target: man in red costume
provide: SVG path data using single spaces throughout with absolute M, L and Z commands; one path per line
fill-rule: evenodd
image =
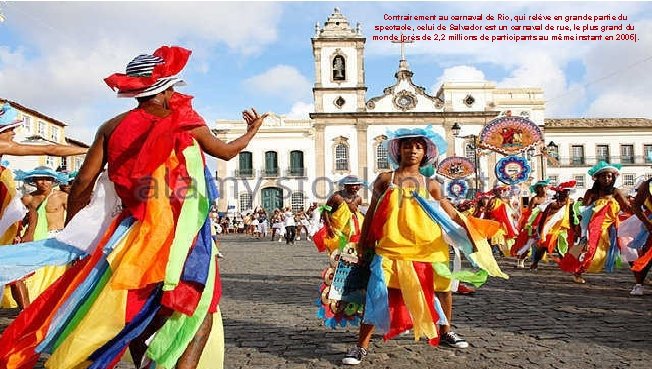
M 19 348 L 0 349 L 0 363 L 21 361 L 25 367 L 36 362 L 39 353 L 51 353 L 47 367 L 76 367 L 91 364 L 92 368 L 113 367 L 128 347 L 138 367 L 223 368 L 222 353 L 211 353 L 224 348 L 212 333 L 221 329 L 218 306 L 221 289 L 215 249 L 210 237 L 209 205 L 217 196 L 213 181 L 205 165 L 204 153 L 227 161 L 244 149 L 257 132 L 267 114 L 260 115 L 254 110 L 242 112 L 247 125 L 246 132 L 236 140 L 226 143 L 215 137 L 204 121 L 191 107 L 191 97 L 174 92 L 174 87 L 184 82 L 176 76 L 186 64 L 191 52 L 180 47 L 163 46 L 151 54 L 140 55 L 127 64 L 126 73 L 112 74 L 104 81 L 122 97 L 135 97 L 139 106 L 109 120 L 101 126 L 71 189 L 68 205 L 67 223 L 88 204 L 96 181 L 106 165 L 109 177 L 121 202 L 121 212 L 94 249 L 49 289 L 2 334 L 0 346 L 11 346 L 10 337 L 30 337 L 33 341 L 28 343 L 23 339 Z M 84 311 L 83 321 L 72 319 L 61 328 L 53 317 L 67 316 L 69 309 L 76 318 L 75 308 Z M 111 279 L 101 284 L 92 273 L 106 265 Z M 79 298 L 78 292 L 90 286 L 92 299 Z M 125 302 L 103 311 L 117 299 Z M 208 353 L 213 355 L 210 363 L 206 363 Z M 127 235 L 118 241 L 120 232 Z

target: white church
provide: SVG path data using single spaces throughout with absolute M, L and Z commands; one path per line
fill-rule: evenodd
M 652 119 L 546 119 L 543 89 L 536 87 L 497 88 L 495 83 L 488 81 L 466 82 L 444 82 L 433 96 L 412 79 L 415 75 L 402 51 L 394 76 L 387 75 L 387 85 L 380 96 L 366 96 L 365 65 L 365 41 L 360 26 L 352 27 L 346 17 L 336 8 L 322 27 L 317 23 L 312 41 L 315 75 L 313 88 L 314 110 L 308 119 L 294 120 L 279 116 L 269 116 L 246 151 L 241 152 L 238 158 L 227 162 L 219 160 L 216 175 L 221 195 L 217 206 L 220 212 L 246 212 L 261 205 L 267 210 L 289 206 L 296 210 L 306 208 L 313 202 L 323 203 L 337 187 L 337 180 L 352 173 L 371 183 L 380 172 L 391 170 L 382 144 L 387 130 L 430 125 L 449 142 L 448 152 L 441 156 L 465 156 L 478 164 L 475 174 L 467 178 L 471 191 L 488 191 L 496 181 L 494 166 L 503 155 L 477 149 L 477 136 L 487 123 L 508 111 L 513 115 L 526 117 L 538 125 L 544 133 L 545 143 L 527 154 L 532 170 L 531 179 L 521 186 L 525 197 L 530 183 L 542 178 L 550 178 L 554 181 L 578 180 L 578 192 L 580 196 L 592 183 L 586 171 L 600 159 L 624 165 L 621 185 L 633 186 L 635 181 L 642 176 L 652 175 L 648 154 L 652 152 Z M 234 120 L 217 120 L 214 132 L 225 141 L 233 140 L 244 133 L 244 124 Z M 364 201 L 370 201 L 370 191 L 361 191 Z

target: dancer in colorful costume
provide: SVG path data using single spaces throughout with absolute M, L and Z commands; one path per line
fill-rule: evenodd
M 3 155 L 22 156 L 48 155 L 53 156 L 71 156 L 85 154 L 87 149 L 61 145 L 26 145 L 17 143 L 13 140 L 15 136 L 14 130 L 22 125 L 23 121 L 16 109 L 6 102 L 0 105 L 0 160 Z M 0 245 L 8 245 L 19 241 L 19 224 L 28 212 L 16 190 L 14 177 L 11 171 L 4 166 L 0 164 Z M 23 280 L 17 280 L 9 285 L 2 299 L 2 307 L 16 307 L 23 308 L 29 305 L 30 301 L 27 289 Z
M 536 235 L 539 235 L 532 258 L 532 263 L 529 269 L 537 270 L 538 264 L 546 253 L 551 254 L 556 251 L 562 256 L 567 252 L 569 245 L 573 245 L 575 239 L 575 235 L 580 231 L 579 226 L 579 220 L 573 206 L 574 202 L 569 195 L 572 190 L 576 185 L 576 181 L 572 181 L 564 182 L 552 189 L 556 193 L 553 198 L 553 202 L 547 205 L 541 215 L 537 227 Z
M 37 189 L 21 198 L 28 210 L 28 223 L 20 242 L 27 242 L 43 240 L 52 237 L 63 229 L 66 216 L 66 208 L 69 194 L 53 188 L 57 184 L 68 182 L 68 176 L 57 172 L 46 166 L 40 166 L 31 171 L 25 172 L 18 170 L 16 174 L 16 179 L 31 185 Z M 67 266 L 46 266 L 37 270 L 25 280 L 31 302 L 35 299 L 62 275 L 67 270 Z
M 573 252 L 566 253 L 559 263 L 561 269 L 574 275 L 574 283 L 587 283 L 581 275 L 586 272 L 596 273 L 603 271 L 612 272 L 620 253 L 616 238 L 618 222 L 618 215 L 621 210 L 629 211 L 630 204 L 621 190 L 615 188 L 615 182 L 620 172 L 621 164 L 611 164 L 601 161 L 588 170 L 588 174 L 592 176 L 594 183 L 592 188 L 587 190 L 583 198 L 584 209 L 581 214 L 582 238 L 579 243 L 584 247 L 583 256 Z
M 313 239 L 320 252 L 327 251 L 329 255 L 330 265 L 322 272 L 323 282 L 320 288 L 320 297 L 316 303 L 319 307 L 317 315 L 323 320 L 325 325 L 332 328 L 349 324 L 357 326 L 362 315 L 367 276 L 361 274 L 363 266 L 358 263 L 357 246 L 360 235 L 360 228 L 364 219 L 363 214 L 358 210 L 358 206 L 363 202 L 358 192 L 363 185 L 363 181 L 354 175 L 349 175 L 340 180 L 339 185 L 343 188 L 335 193 L 327 200 L 322 212 L 323 226 L 322 230 L 318 231 Z
M 389 339 L 410 329 L 414 331 L 415 339 L 425 336 L 431 344 L 436 345 L 440 342 L 453 347 L 462 348 L 468 347 L 468 343 L 450 329 L 452 314 L 452 295 L 450 291 L 450 282 L 452 278 L 479 284 L 486 280 L 487 274 L 508 277 L 499 270 L 486 239 L 487 235 L 499 227 L 496 223 L 473 218 L 468 218 L 456 211 L 452 205 L 442 197 L 441 187 L 437 181 L 429 180 L 418 172 L 420 167 L 433 163 L 446 148 L 446 142 L 429 126 L 424 129 L 400 129 L 394 132 L 388 132 L 387 148 L 389 157 L 396 170 L 390 173 L 381 173 L 374 183 L 374 192 L 363 225 L 359 245 L 360 250 L 373 249 L 375 253 L 370 264 L 370 277 L 367 289 L 364 317 L 357 345 L 350 350 L 343 360 L 343 364 L 358 365 L 366 355 L 371 336 L 376 326 Z M 451 242 L 461 249 L 474 266 L 482 268 L 476 273 L 469 271 L 451 273 L 449 269 L 449 247 L 447 242 Z
M 192 108 L 190 96 L 175 93 L 173 87 L 183 82 L 177 76 L 187 62 L 191 51 L 178 47 L 163 46 L 151 55 L 139 55 L 127 65 L 126 74 L 115 74 L 104 80 L 122 96 L 138 98 L 138 107 L 111 119 L 101 126 L 72 188 L 68 208 L 68 225 L 56 238 L 43 241 L 38 245 L 25 244 L 0 257 L 1 263 L 11 264 L 17 257 L 40 266 L 45 263 L 64 263 L 76 258 L 82 258 L 35 301 L 4 331 L 0 341 L 0 368 L 33 368 L 41 352 L 51 354 L 45 365 L 50 368 L 113 368 L 128 348 L 138 368 L 221 368 L 223 361 L 222 325 L 218 307 L 221 290 L 215 247 L 211 239 L 209 212 L 217 193 L 202 151 L 222 159 L 231 159 L 246 147 L 257 131 L 266 115 L 260 116 L 254 111 L 242 112 L 247 125 L 246 133 L 231 143 L 225 143 L 215 137 L 203 120 Z M 31 249 L 37 247 L 49 247 L 48 255 L 52 260 L 39 260 L 44 255 L 17 255 L 21 248 Z M 0 275 L 0 282 L 9 277 L 10 270 Z M 108 182 L 101 170 L 108 164 Z M 103 214 L 93 214 L 99 208 Z
M 649 236 L 652 232 L 652 179 L 647 179 L 637 187 L 636 196 L 632 205 L 634 215 L 621 223 L 618 233 L 618 237 L 624 250 L 637 250 L 637 257 L 631 264 L 631 268 L 634 274 L 635 280 L 635 284 L 629 295 L 639 296 L 644 294 L 644 282 L 647 275 L 652 266 L 652 237 Z
M 550 179 L 538 181 L 530 187 L 530 191 L 536 195 L 529 199 L 528 206 L 521 216 L 519 229 L 521 229 L 516 240 L 510 251 L 511 256 L 517 256 L 517 268 L 525 268 L 524 263 L 529 251 L 539 238 L 537 231 L 539 222 L 543 211 L 549 203 L 547 193 L 547 189 Z
M 490 241 L 495 254 L 508 255 L 510 249 L 519 233 L 515 223 L 515 218 L 514 211 L 508 199 L 511 189 L 509 186 L 497 186 L 492 191 L 493 196 L 490 201 L 488 214 L 487 218 L 497 221 L 502 225 L 499 231 L 492 235 Z

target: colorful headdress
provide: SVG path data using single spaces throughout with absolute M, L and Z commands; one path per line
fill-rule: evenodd
M 610 164 L 604 161 L 599 161 L 598 163 L 588 170 L 588 174 L 595 180 L 597 175 L 603 172 L 612 172 L 616 175 L 620 175 L 621 164 Z
M 163 91 L 172 86 L 179 85 L 185 85 L 184 81 L 176 76 L 185 66 L 192 51 L 176 46 L 162 46 L 151 55 L 147 54 L 142 54 L 133 59 L 126 67 L 126 74 L 116 73 L 104 79 L 108 86 L 118 93 L 118 97 L 142 97 L 155 95 Z
M 431 124 L 426 127 L 424 128 L 415 128 L 411 129 L 407 128 L 400 128 L 394 131 L 388 131 L 387 134 L 388 139 L 385 142 L 390 162 L 396 167 L 399 167 L 400 145 L 400 140 L 405 138 L 416 137 L 421 137 L 426 141 L 425 159 L 422 167 L 434 163 L 439 155 L 446 152 L 447 148 L 447 142 L 437 133 L 433 131 Z
M 14 108 L 8 103 L 3 103 L 0 107 L 0 133 L 5 131 L 16 127 L 21 125 L 23 120 L 18 118 L 18 111 Z
M 23 181 L 32 184 L 35 178 L 43 177 L 47 177 L 51 178 L 56 182 L 60 184 L 68 182 L 68 175 L 64 173 L 57 172 L 50 168 L 46 166 L 39 166 L 32 170 L 26 172 L 18 169 L 15 173 L 16 174 L 15 179 L 19 181 Z
M 564 182 L 561 183 L 557 186 L 550 188 L 556 192 L 570 191 L 574 189 L 576 185 L 576 181 L 575 180 L 572 180 Z
M 545 179 L 547 180 L 542 180 L 538 181 L 529 187 L 530 192 L 536 192 L 536 188 L 541 186 L 544 187 L 549 185 L 550 181 L 550 179 Z

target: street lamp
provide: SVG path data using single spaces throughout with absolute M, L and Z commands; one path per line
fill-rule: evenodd
M 544 180 L 545 176 L 544 169 L 544 159 L 552 149 L 558 147 L 551 141 L 546 148 L 542 143 L 539 144 L 540 152 L 538 153 L 534 147 L 530 147 L 526 152 L 527 157 L 528 161 L 537 156 L 540 158 L 540 180 Z
M 466 147 L 474 151 L 474 166 L 475 180 L 475 184 L 474 191 L 475 189 L 474 197 L 479 190 L 479 172 L 478 151 L 477 153 L 478 147 L 478 136 L 473 134 L 469 134 L 471 135 L 466 135 L 459 138 L 466 139 L 472 138 L 472 143 L 467 142 Z M 454 137 L 458 137 L 461 131 L 461 124 L 455 122 L 451 128 L 452 133 Z

